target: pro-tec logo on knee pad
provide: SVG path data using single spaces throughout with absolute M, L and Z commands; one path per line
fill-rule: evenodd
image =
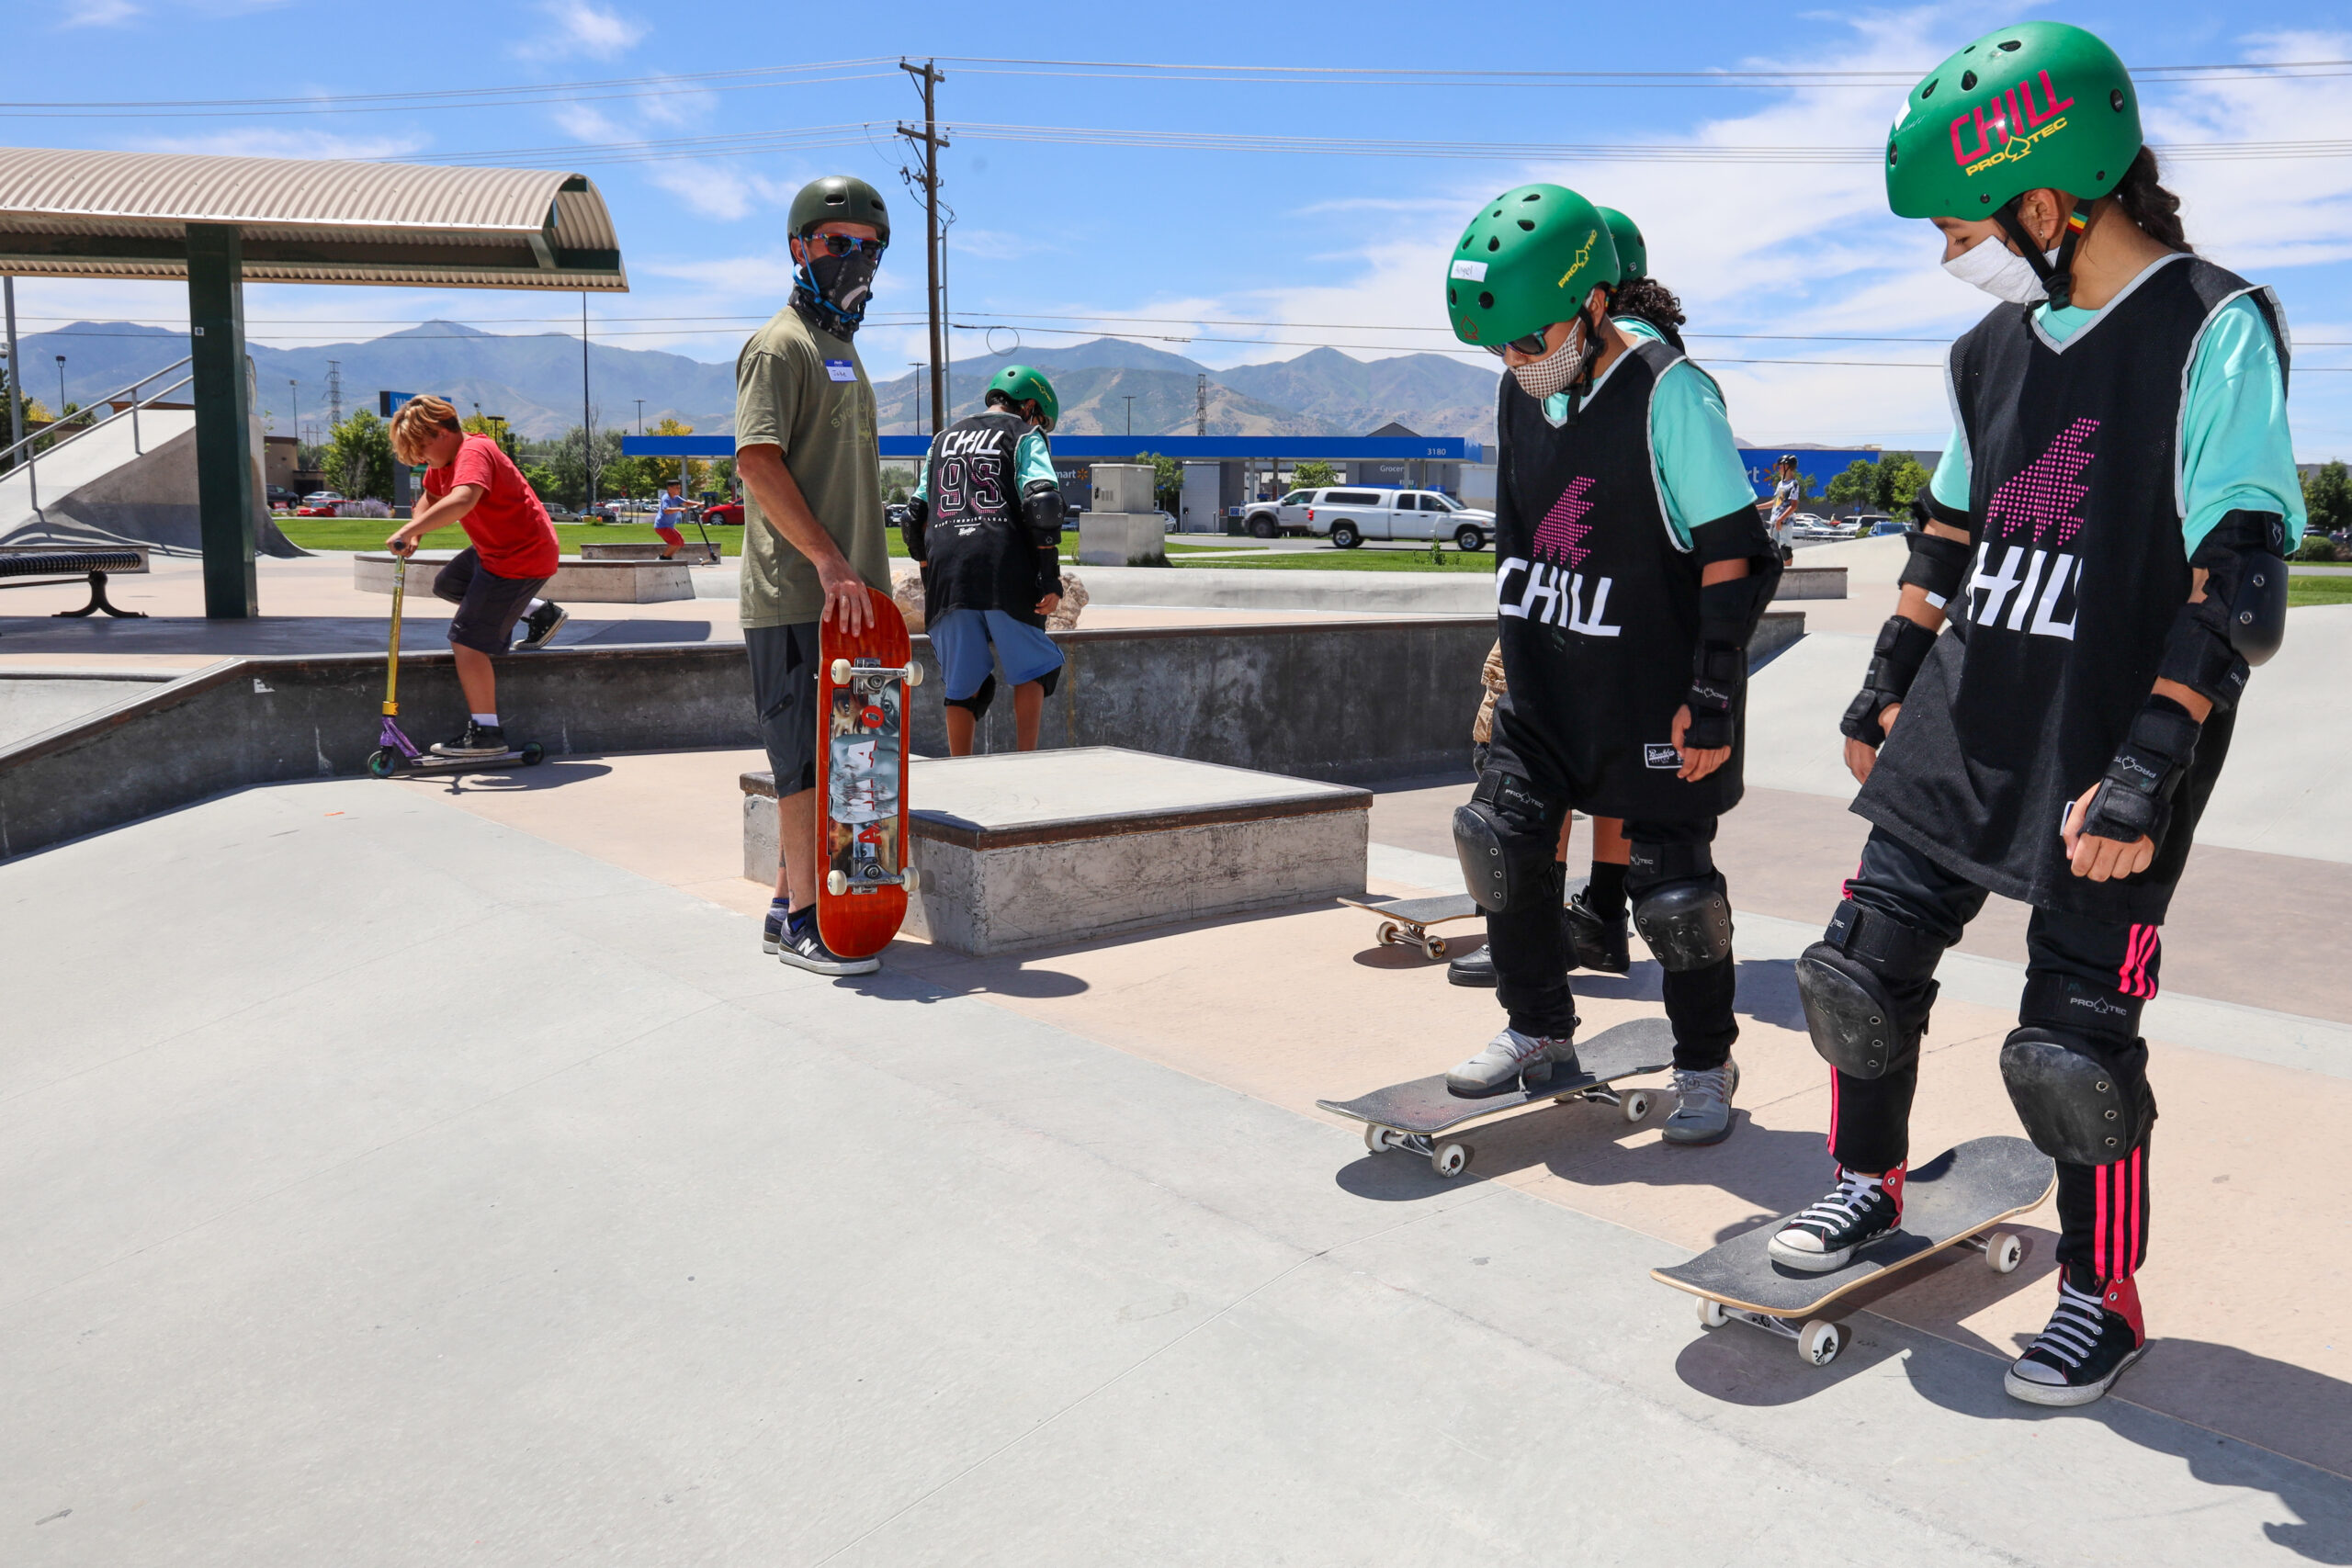
M 1662 742 L 1644 743 L 1644 761 L 1645 768 L 1655 770 L 1676 771 L 1683 765 L 1680 754 L 1672 744 Z

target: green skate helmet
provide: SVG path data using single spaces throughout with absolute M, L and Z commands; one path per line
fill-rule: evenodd
M 788 235 L 793 238 L 802 238 L 825 222 L 844 221 L 872 226 L 884 244 L 889 241 L 890 226 L 884 200 L 872 186 L 855 176 L 831 175 L 810 181 L 796 195 L 788 213 Z
M 1038 404 L 1045 429 L 1050 432 L 1058 421 L 1058 399 L 1050 382 L 1041 371 L 1024 365 L 1009 365 L 995 374 L 987 384 L 983 400 L 984 406 L 989 394 L 1001 393 L 1009 399 L 1017 412 L 1023 402 L 1033 400 Z
M 1554 323 L 1577 319 L 1595 285 L 1614 288 L 1623 277 L 1618 250 L 1600 210 L 1579 194 L 1556 185 L 1532 184 L 1514 188 L 1485 205 L 1463 232 L 1449 258 L 1446 288 L 1448 313 L 1458 340 L 1498 353 L 1514 343 L 1528 352 L 1540 354 L 1542 333 Z
M 1616 247 L 1621 267 L 1621 282 L 1632 282 L 1646 276 L 1646 246 L 1641 231 L 1630 217 L 1619 210 L 1600 206 L 1597 209 L 1610 231 Z

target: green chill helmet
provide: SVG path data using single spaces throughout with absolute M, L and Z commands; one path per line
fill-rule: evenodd
M 1889 135 L 1885 156 L 1886 190 L 1892 210 L 1902 218 L 1988 219 L 2030 189 L 2053 187 L 2086 204 L 2112 193 L 2142 148 L 2143 135 L 2135 89 L 2122 62 L 2107 44 L 2088 31 L 2058 22 L 2027 22 L 1984 34 L 1958 51 L 1916 85 Z
M 890 226 L 884 199 L 868 183 L 852 175 L 824 176 L 806 184 L 795 197 L 788 213 L 788 236 L 802 239 L 821 224 L 839 220 L 875 227 L 881 243 L 888 243 Z
M 1058 399 L 1050 382 L 1041 371 L 1024 365 L 1009 365 L 996 373 L 988 383 L 983 399 L 984 405 L 989 393 L 1003 393 L 1017 410 L 1023 401 L 1035 400 L 1043 416 L 1044 427 L 1050 432 L 1058 422 Z
M 1645 243 L 1637 226 L 1630 217 L 1619 210 L 1600 206 L 1597 209 L 1610 231 L 1617 250 L 1622 276 L 1621 282 L 1632 282 L 1647 276 Z
M 1600 210 L 1579 194 L 1553 184 L 1533 184 L 1516 187 L 1485 205 L 1465 229 L 1449 257 L 1446 288 L 1449 318 L 1459 341 L 1499 352 L 1506 344 L 1542 335 L 1553 323 L 1577 319 L 1595 285 L 1614 288 L 1623 277 L 1618 250 Z

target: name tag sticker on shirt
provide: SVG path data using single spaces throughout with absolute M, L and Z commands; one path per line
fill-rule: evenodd
M 1465 259 L 1459 259 L 1453 262 L 1449 275 L 1452 278 L 1477 282 L 1486 281 L 1487 268 L 1486 263 Z
M 850 382 L 855 379 L 855 369 L 850 361 L 840 359 L 828 359 L 824 362 L 830 379 L 836 382 Z

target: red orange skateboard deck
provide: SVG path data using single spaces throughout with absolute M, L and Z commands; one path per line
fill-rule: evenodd
M 921 680 L 902 614 L 888 596 L 867 587 L 871 625 L 855 636 L 842 631 L 837 618 L 821 624 L 818 676 L 820 686 L 817 787 L 826 813 L 820 825 L 822 870 L 816 904 L 820 933 L 827 948 L 841 957 L 867 957 L 887 946 L 902 924 L 918 874 L 908 863 L 906 694 Z

